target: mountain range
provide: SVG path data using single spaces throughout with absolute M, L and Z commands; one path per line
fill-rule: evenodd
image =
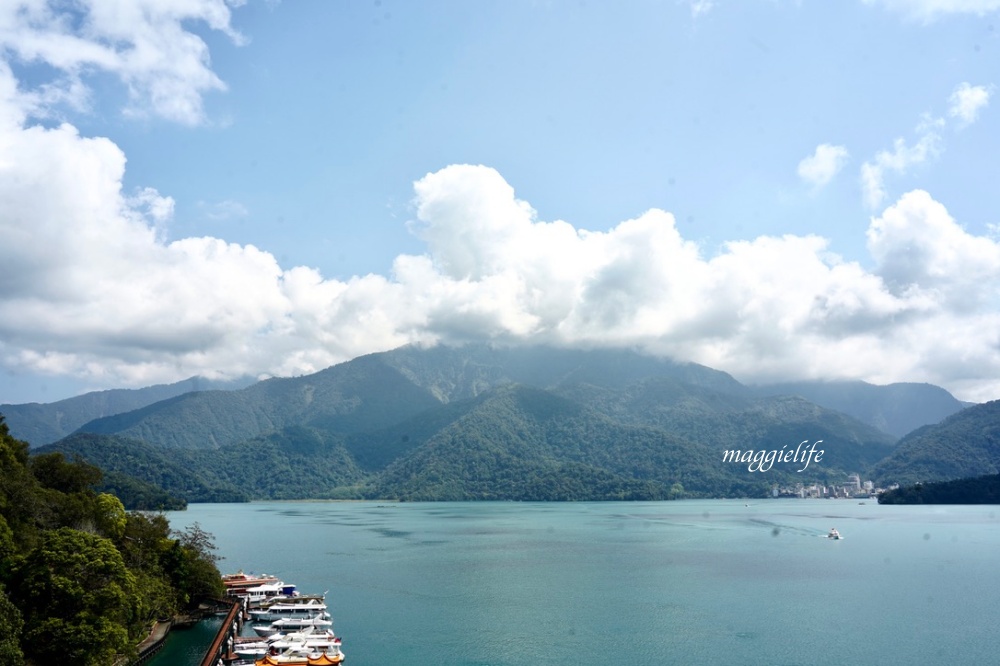
M 179 382 L 136 389 L 117 389 L 89 392 L 82 395 L 50 403 L 0 404 L 0 414 L 4 415 L 13 436 L 37 446 L 54 442 L 73 433 L 86 423 L 95 419 L 141 408 L 160 401 L 186 393 L 207 390 L 229 390 L 243 388 L 254 382 L 251 378 L 229 381 L 210 380 L 202 377 L 192 377 Z
M 944 390 L 930 385 L 804 384 L 749 388 L 725 373 L 699 365 L 654 358 L 630 351 L 472 346 L 423 348 L 411 346 L 358 358 L 311 375 L 261 381 L 242 388 L 183 391 L 161 398 L 150 392 L 147 403 L 115 413 L 100 412 L 70 434 L 40 448 L 81 456 L 109 472 L 135 477 L 193 501 L 271 498 L 366 497 L 409 499 L 653 499 L 688 496 L 741 496 L 765 494 L 775 484 L 844 482 L 849 473 L 898 473 L 895 430 L 928 425 L 965 407 Z M 725 451 L 792 450 L 802 441 L 823 442 L 824 460 L 802 473 L 794 465 L 776 464 L 765 472 L 749 472 L 746 463 L 723 462 Z M 57 432 L 44 418 L 46 405 L 18 411 L 0 405 L 13 435 L 31 441 L 24 419 L 28 413 L 32 432 Z

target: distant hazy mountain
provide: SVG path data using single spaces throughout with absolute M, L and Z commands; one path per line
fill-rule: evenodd
M 52 448 L 81 455 L 95 464 L 154 483 L 167 483 L 171 491 L 188 499 L 229 494 L 253 498 L 370 497 L 413 499 L 599 499 L 761 495 L 774 483 L 816 480 L 843 481 L 849 472 L 863 472 L 890 452 L 894 438 L 850 417 L 792 396 L 759 396 L 727 374 L 693 364 L 679 364 L 625 351 L 579 351 L 544 348 L 499 349 L 472 345 L 464 348 L 407 348 L 365 356 L 304 377 L 268 380 L 237 391 L 186 393 L 130 412 L 91 421 Z M 822 440 L 827 457 L 804 474 L 782 464 L 767 472 L 749 473 L 746 463 L 723 462 L 724 450 L 794 449 L 803 440 Z M 160 469 L 185 470 L 182 487 L 173 487 L 177 474 L 163 478 Z
M 224 382 L 210 380 L 199 377 L 194 377 L 173 384 L 152 386 L 139 389 L 115 389 L 88 393 L 75 397 L 51 403 L 0 404 L 0 413 L 4 416 L 12 435 L 36 447 L 53 442 L 67 436 L 88 422 L 99 418 L 130 411 L 189 392 L 211 390 L 231 390 L 245 387 L 255 381 L 249 378 Z
M 884 483 L 910 484 L 976 477 L 1000 473 L 1000 400 L 969 407 L 937 424 L 920 428 L 901 439 L 892 454 L 875 466 L 873 474 Z
M 897 383 L 886 385 L 874 385 L 859 381 L 802 381 L 759 386 L 757 390 L 764 395 L 798 395 L 815 404 L 847 414 L 896 437 L 901 437 L 923 426 L 936 423 L 968 406 L 940 387 L 924 383 Z

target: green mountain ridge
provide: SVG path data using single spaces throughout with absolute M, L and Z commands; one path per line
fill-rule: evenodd
M 188 501 L 282 498 L 513 499 L 600 499 L 763 494 L 774 484 L 843 483 L 850 472 L 866 475 L 892 453 L 896 438 L 849 415 L 809 401 L 797 394 L 773 394 L 743 385 L 725 373 L 701 366 L 648 357 L 632 351 L 472 346 L 461 347 L 408 347 L 358 358 L 311 375 L 263 381 L 240 390 L 192 392 L 87 423 L 77 433 L 51 446 L 111 471 L 163 487 Z M 820 442 L 826 457 L 801 474 L 790 464 L 776 464 L 766 472 L 748 472 L 747 463 L 723 462 L 725 451 L 793 450 L 801 441 Z M 885 395 L 900 414 L 899 391 L 874 391 L 866 384 L 852 403 L 883 412 Z M 951 396 L 937 388 L 916 386 L 917 395 Z M 849 386 L 838 386 L 835 394 L 850 395 Z
M 193 392 L 211 390 L 235 390 L 249 385 L 253 380 L 247 378 L 231 381 L 216 381 L 198 377 L 193 377 L 171 384 L 150 386 L 140 389 L 116 389 L 92 392 L 71 398 L 50 403 L 0 404 L 0 414 L 4 415 L 12 435 L 35 446 L 51 443 L 71 434 L 88 422 L 98 418 L 132 411 L 177 396 Z
M 969 407 L 945 419 L 940 423 L 919 428 L 900 440 L 895 450 L 872 469 L 875 477 L 884 484 L 897 483 L 901 485 L 977 477 L 1000 472 L 1000 400 Z
M 884 386 L 878 386 L 860 381 L 782 382 L 756 388 L 761 395 L 797 395 L 809 401 L 850 415 L 896 437 L 902 437 L 922 426 L 934 424 L 970 405 L 959 401 L 942 388 L 927 383 L 896 383 Z
M 862 473 L 892 450 L 893 438 L 866 424 L 793 396 L 762 397 L 726 374 L 701 366 L 654 359 L 633 352 L 542 349 L 502 349 L 477 347 L 421 349 L 413 347 L 363 357 L 308 376 L 266 381 L 238 391 L 189 393 L 131 412 L 93 421 L 72 436 L 47 447 L 80 456 L 101 467 L 167 488 L 190 502 L 206 498 L 257 499 L 336 498 L 465 499 L 660 499 L 682 496 L 740 496 L 765 494 L 774 483 L 793 484 L 799 481 L 844 482 L 848 473 Z M 781 463 L 767 472 L 749 472 L 746 463 L 723 462 L 725 450 L 791 450 L 802 440 L 823 440 L 827 458 L 804 475 Z

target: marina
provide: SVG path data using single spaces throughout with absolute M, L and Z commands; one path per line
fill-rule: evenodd
M 168 633 L 171 623 L 160 623 L 140 648 L 140 663 L 156 666 L 326 666 L 343 664 L 345 660 L 341 637 L 334 634 L 325 594 L 301 595 L 295 586 L 268 575 L 246 574 L 239 572 L 222 576 L 226 597 L 219 601 L 214 619 L 193 622 L 198 631 L 184 630 Z M 206 632 L 215 630 L 209 642 Z

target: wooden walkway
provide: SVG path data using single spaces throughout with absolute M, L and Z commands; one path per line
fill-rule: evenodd
M 221 664 L 227 664 L 238 659 L 233 649 L 236 639 L 240 634 L 243 624 L 245 609 L 242 601 L 231 598 L 219 600 L 220 604 L 232 604 L 214 640 L 201 663 L 202 666 L 217 666 Z

